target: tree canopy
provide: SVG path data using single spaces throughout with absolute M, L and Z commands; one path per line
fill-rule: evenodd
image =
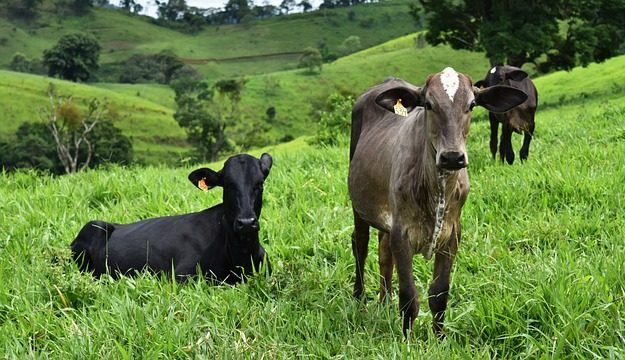
M 419 0 L 420 6 L 411 5 L 411 14 L 419 21 L 424 15 L 428 23 L 427 41 L 434 45 L 446 43 L 456 49 L 467 49 L 477 51 L 485 51 L 492 65 L 507 63 L 516 66 L 520 66 L 527 62 L 537 63 L 540 69 L 545 71 L 553 69 L 570 69 L 578 64 L 585 65 L 594 61 L 600 62 L 623 51 L 623 45 L 625 41 L 625 0 L 565 0 L 527 1 L 515 0 L 499 1 L 463 0 Z
M 101 47 L 95 38 L 91 35 L 80 33 L 76 33 L 66 35 L 60 38 L 57 44 L 50 49 L 45 50 L 43 56 L 43 63 L 48 69 L 48 76 L 58 76 L 63 79 L 76 82 L 77 80 L 85 81 L 91 78 L 93 73 L 99 66 L 98 61 Z

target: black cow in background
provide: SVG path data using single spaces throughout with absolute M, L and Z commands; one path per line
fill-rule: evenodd
M 484 79 L 476 82 L 475 86 L 480 87 L 489 87 L 497 85 L 507 85 L 524 91 L 528 96 L 527 100 L 523 103 L 505 113 L 497 113 L 489 112 L 489 117 L 491 129 L 490 148 L 493 158 L 496 158 L 498 138 L 498 125 L 502 122 L 502 133 L 499 148 L 500 159 L 503 163 L 504 157 L 508 164 L 513 164 L 515 156 L 512 146 L 511 137 L 513 131 L 519 133 L 524 132 L 523 144 L 520 151 L 520 157 L 522 161 L 527 159 L 529 152 L 529 148 L 535 128 L 535 114 L 537 107 L 538 97 L 536 88 L 526 72 L 519 68 L 506 65 L 504 66 L 496 66 L 489 70 Z
M 153 218 L 130 224 L 117 224 L 100 221 L 91 221 L 83 227 L 71 245 L 74 259 L 82 271 L 90 271 L 96 278 L 107 271 L 116 278 L 120 274 L 131 275 L 143 269 L 156 273 L 163 273 L 171 276 L 172 269 L 177 280 L 184 280 L 190 276 L 197 275 L 199 270 L 207 279 L 233 284 L 243 280 L 245 276 L 253 273 L 265 261 L 269 269 L 269 261 L 265 257 L 265 251 L 259 242 L 259 218 L 261 214 L 263 185 L 272 165 L 272 157 L 265 153 L 258 159 L 249 155 L 241 154 L 229 158 L 219 172 L 206 168 L 201 168 L 190 173 L 189 180 L 200 189 L 206 191 L 215 186 L 223 186 L 223 203 L 199 212 L 181 215 Z

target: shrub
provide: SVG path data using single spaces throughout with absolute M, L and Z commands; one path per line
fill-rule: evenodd
M 355 99 L 351 96 L 345 96 L 335 93 L 328 97 L 327 102 L 327 110 L 321 111 L 319 115 L 319 126 L 317 132 L 309 141 L 310 144 L 320 146 L 332 146 L 343 145 L 348 142 L 351 122 L 351 110 Z

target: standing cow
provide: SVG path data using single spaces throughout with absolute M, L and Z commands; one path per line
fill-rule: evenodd
M 352 238 L 352 247 L 356 262 L 355 297 L 361 297 L 364 288 L 363 271 L 368 248 L 370 226 L 379 230 L 380 299 L 384 298 L 391 287 L 393 263 L 397 270 L 399 285 L 399 305 L 403 318 L 403 331 L 406 335 L 418 313 L 420 302 L 412 272 L 412 257 L 419 252 L 428 260 L 435 254 L 434 275 L 429 290 L 429 305 L 433 315 L 433 331 L 441 337 L 450 281 L 450 273 L 460 239 L 460 222 L 461 210 L 469 191 L 469 181 L 466 167 L 469 161 L 465 145 L 469 130 L 472 109 L 478 104 L 493 112 L 504 112 L 526 100 L 527 96 L 520 90 L 505 86 L 494 86 L 481 90 L 473 86 L 470 78 L 447 67 L 442 72 L 429 76 L 424 87 L 416 87 L 400 79 L 392 78 L 372 88 L 362 95 L 353 107 L 348 186 L 353 208 L 355 229 Z
M 223 187 L 223 203 L 199 212 L 181 215 L 153 218 L 130 224 L 117 224 L 100 221 L 91 221 L 83 227 L 71 245 L 74 258 L 82 271 L 89 271 L 96 277 L 108 272 L 115 276 L 122 274 L 131 275 L 143 269 L 157 273 L 174 274 L 176 279 L 181 280 L 200 273 L 209 279 L 232 284 L 239 282 L 259 268 L 264 261 L 268 261 L 265 257 L 265 251 L 259 242 L 259 219 L 261 215 L 263 184 L 272 166 L 272 157 L 268 154 L 263 154 L 260 159 L 244 154 L 231 157 L 226 161 L 222 170 L 216 172 L 208 168 L 200 168 L 190 173 L 189 180 L 200 189 L 206 191 L 215 186 Z
M 496 158 L 498 138 L 498 129 L 499 123 L 502 123 L 502 130 L 501 141 L 499 145 L 500 158 L 503 163 L 505 157 L 508 164 L 513 164 L 515 157 L 511 140 L 512 132 L 524 133 L 523 144 L 520 151 L 520 155 L 521 161 L 525 161 L 528 157 L 530 144 L 535 128 L 535 114 L 537 107 L 538 97 L 536 88 L 526 72 L 519 68 L 507 65 L 505 66 L 496 66 L 489 70 L 484 80 L 481 80 L 476 83 L 476 87 L 488 87 L 498 85 L 507 85 L 524 91 L 528 96 L 526 101 L 518 106 L 504 113 L 489 112 L 489 117 L 491 129 L 490 148 L 493 158 Z

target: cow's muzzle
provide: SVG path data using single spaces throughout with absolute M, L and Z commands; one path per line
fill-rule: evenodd
M 439 168 L 449 170 L 458 170 L 463 168 L 467 166 L 466 156 L 463 152 L 455 151 L 447 151 L 440 154 L 439 161 L 437 165 Z
M 259 231 L 259 225 L 257 217 L 250 217 L 248 218 L 237 218 L 235 221 L 234 228 L 235 232 L 240 233 L 251 233 Z

